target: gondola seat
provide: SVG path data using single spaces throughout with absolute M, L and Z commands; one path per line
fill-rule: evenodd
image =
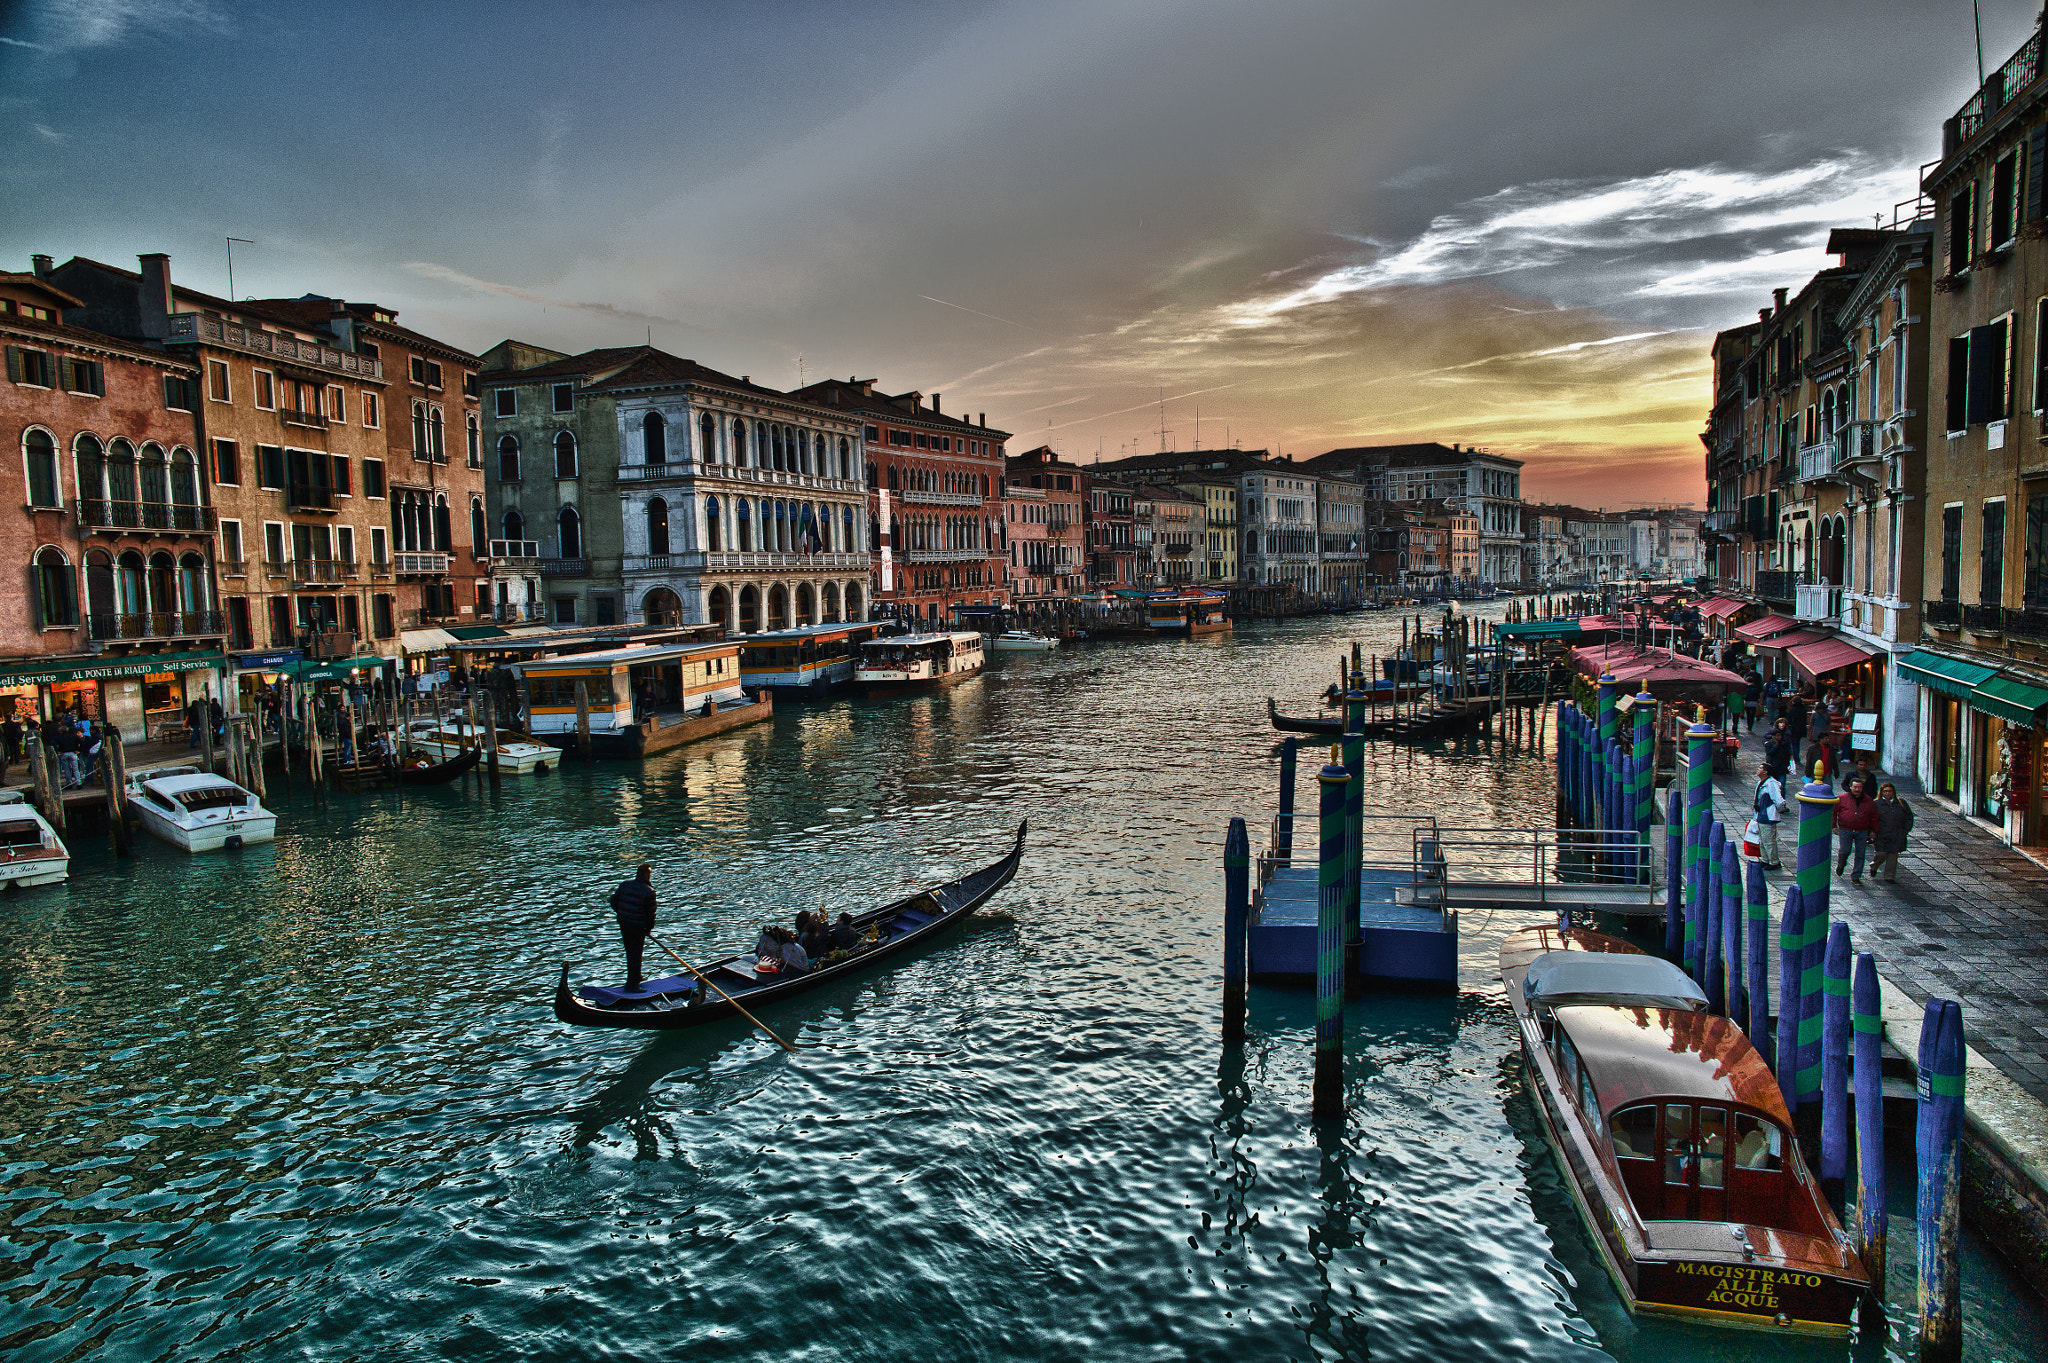
M 622 1002 L 643 1001 L 666 996 L 688 994 L 697 988 L 695 979 L 680 976 L 673 976 L 644 982 L 639 990 L 630 990 L 601 986 L 583 986 L 577 992 L 580 997 L 601 1007 L 610 1007 Z

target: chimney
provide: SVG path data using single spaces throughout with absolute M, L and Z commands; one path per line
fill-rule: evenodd
M 1774 301 L 1774 312 L 1782 312 L 1787 306 L 1788 287 L 1779 287 L 1772 290 Z
M 860 381 L 863 397 L 873 397 L 873 380 Z
M 932 409 L 935 414 L 942 414 L 941 393 L 934 392 L 931 397 L 931 403 Z
M 986 413 L 978 413 L 978 423 L 980 427 L 985 428 L 987 427 Z
M 138 314 L 143 337 L 160 340 L 167 338 L 169 333 L 169 317 L 174 307 L 167 253 L 152 253 L 137 257 L 141 267 L 141 281 L 138 291 Z
M 1758 314 L 1761 323 L 1768 323 L 1772 317 L 1771 309 L 1759 309 Z
M 47 279 L 52 272 L 54 263 L 51 256 L 44 254 L 39 254 L 31 256 L 33 271 L 37 277 Z

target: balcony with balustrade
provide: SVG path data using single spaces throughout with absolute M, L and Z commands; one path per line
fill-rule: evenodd
M 621 566 L 625 573 L 725 572 L 762 570 L 809 572 L 865 572 L 871 562 L 867 553 L 828 552 L 810 553 L 755 551 L 682 551 L 659 555 L 626 555 Z
M 86 619 L 91 638 L 98 642 L 124 642 L 178 639 L 194 639 L 221 636 L 225 633 L 224 615 L 216 611 L 90 614 Z
M 695 480 L 720 486 L 720 491 L 770 487 L 801 491 L 864 496 L 866 489 L 863 479 L 845 479 L 817 474 L 686 460 L 674 460 L 658 464 L 621 464 L 615 470 L 615 482 L 642 484 Z
M 169 316 L 167 341 L 170 345 L 204 343 L 332 372 L 381 381 L 383 374 L 381 362 L 377 359 L 199 313 L 174 313 Z
M 1823 583 L 1798 585 L 1794 589 L 1794 618 L 1804 622 L 1838 624 L 1841 614 L 1843 587 Z
M 2038 28 L 2012 57 L 1990 75 L 1969 101 L 1943 125 L 1943 158 L 1951 157 L 1978 132 L 2008 103 L 2033 82 L 2039 72 L 2041 33 Z
M 290 560 L 287 575 L 295 587 L 315 587 L 325 584 L 335 584 L 354 579 L 358 574 L 357 562 L 352 559 L 307 558 Z
M 1800 481 L 1823 481 L 1835 478 L 1844 457 L 1847 431 L 1840 431 L 1818 443 L 1801 447 L 1798 454 L 1798 477 Z
M 494 539 L 488 541 L 488 558 L 494 568 L 510 570 L 531 570 L 536 569 L 541 557 L 539 543 L 534 541 Z
M 211 534 L 217 527 L 216 513 L 209 507 L 125 500 L 80 499 L 76 504 L 81 528 L 99 533 L 186 536 Z
M 393 557 L 395 570 L 399 577 L 430 577 L 445 576 L 450 570 L 453 555 L 445 552 L 408 552 L 396 552 Z

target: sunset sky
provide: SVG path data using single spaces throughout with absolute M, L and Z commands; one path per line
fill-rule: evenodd
M 1709 338 L 1823 267 L 1826 230 L 1890 216 L 1977 79 L 1970 4 L 1944 0 L 1771 3 L 1202 3 L 980 3 L 230 5 L 203 0 L 18 1 L 0 10 L 0 98 L 12 136 L 0 169 L 0 268 L 25 269 L 32 251 L 125 263 L 163 249 L 181 282 L 225 293 L 224 237 L 236 235 L 235 291 L 244 296 L 335 294 L 395 306 L 408 324 L 479 352 L 508 335 L 564 350 L 642 341 L 775 387 L 832 374 L 924 391 L 1013 432 L 1012 453 L 1046 441 L 1080 460 L 1157 449 L 1203 442 L 1313 454 L 1344 445 L 1441 438 L 1526 458 L 1526 494 L 1599 505 L 1698 500 Z M 2034 4 L 1984 0 L 1985 65 L 2002 63 L 2034 25 Z

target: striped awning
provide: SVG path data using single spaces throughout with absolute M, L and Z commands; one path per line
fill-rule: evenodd
M 1974 702 L 1979 685 L 1997 675 L 1998 669 L 1947 656 L 1927 649 L 1919 649 L 1899 660 L 1900 671 L 1906 678 L 1936 691 L 1966 702 Z
M 1876 655 L 1840 637 L 1830 637 L 1822 640 L 1792 647 L 1787 651 L 1795 666 L 1816 680 L 1825 675 L 1843 668 L 1867 661 Z
M 1750 603 L 1723 597 L 1717 597 L 1701 602 L 1696 609 L 1703 618 L 1724 618 L 1734 615 Z
M 1799 622 L 1794 618 L 1774 613 L 1757 620 L 1735 627 L 1733 631 L 1734 636 L 1752 643 L 1759 643 L 1773 636 L 1799 627 Z

